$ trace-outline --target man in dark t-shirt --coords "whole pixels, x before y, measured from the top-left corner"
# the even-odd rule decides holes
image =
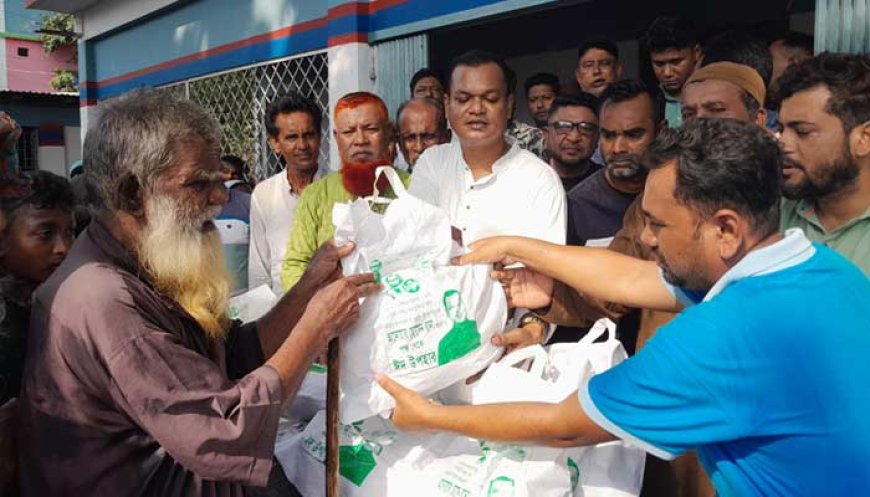
[[[600,144],[606,168],[596,172],[581,182],[568,193],[569,207],[569,223],[568,244],[583,245],[607,246],[611,237],[622,227],[622,219],[628,207],[644,186],[646,172],[641,163],[641,157],[655,137],[662,120],[660,106],[643,83],[630,80],[613,84],[603,93],[600,114]]]
[[[662,101],[655,98],[645,85],[639,81],[627,80],[610,85],[602,95],[600,110],[600,137],[599,142],[605,166],[581,182],[568,193],[568,223],[567,244],[572,245],[608,247],[614,235],[621,229],[624,215],[629,206],[644,187],[646,172],[641,163],[641,157],[664,124],[664,110]],[[638,327],[638,314],[633,312],[620,319],[617,333],[629,352],[633,353]],[[585,333],[587,329],[559,326],[551,339],[551,343],[575,341]]]

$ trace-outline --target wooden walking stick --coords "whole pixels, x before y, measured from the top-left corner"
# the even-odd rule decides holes
[[[338,418],[339,404],[340,343],[338,338],[329,341],[327,355],[327,386],[326,427],[326,497],[339,497],[339,422]]]

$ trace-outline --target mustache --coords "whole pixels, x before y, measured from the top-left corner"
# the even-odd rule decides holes
[[[806,172],[805,167],[801,164],[793,160],[794,159],[784,158],[782,161],[782,168],[791,168],[798,169],[802,171]]]
[[[639,166],[641,162],[640,157],[635,155],[629,154],[615,154],[608,157],[605,162],[609,164],[613,162],[627,163],[631,163],[632,165]]]

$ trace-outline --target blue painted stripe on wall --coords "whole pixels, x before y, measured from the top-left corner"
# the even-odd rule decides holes
[[[135,88],[150,86],[159,86],[175,81],[183,80],[231,68],[253,64],[262,61],[285,57],[295,54],[321,49],[327,45],[327,31],[324,27],[299,33],[283,38],[245,47],[151,73],[109,85],[89,88],[83,86],[81,96],[82,100],[95,99],[103,99],[118,95]]]
[[[364,34],[396,28],[405,25],[489,6],[497,9],[497,4],[512,4],[516,9],[541,4],[542,0],[517,1],[513,0],[409,0],[404,2],[378,9],[367,15],[350,14],[329,19],[328,27],[292,34],[284,38],[242,47],[225,52],[207,56],[202,59],[180,63],[175,66],[103,86],[99,82],[82,85],[81,98],[84,102],[115,96],[131,89],[146,86],[158,86],[185,79],[304,52],[325,48],[329,37],[335,37],[358,33]],[[98,65],[106,63],[104,58],[98,56]],[[111,40],[100,40],[101,45]],[[137,71],[152,66],[138,67]]]
[[[413,22],[469,10],[479,7],[503,2],[505,0],[411,0],[411,1],[374,12],[370,24],[370,31],[376,31],[396,27]]]

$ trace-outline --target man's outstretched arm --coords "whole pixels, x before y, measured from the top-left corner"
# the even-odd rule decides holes
[[[633,307],[676,312],[683,309],[676,297],[661,279],[659,267],[655,262],[637,259],[602,248],[577,247],[557,245],[529,238],[515,237],[494,237],[481,240],[470,245],[471,252],[460,257],[458,262],[462,264],[479,263],[501,263],[508,265],[520,262],[529,269],[561,281],[583,293],[600,300]]]
[[[405,388],[385,376],[380,376],[377,383],[396,399],[396,406],[391,419],[398,428],[406,430],[430,430],[449,431],[480,439],[509,442],[530,441],[551,445],[591,445],[614,440],[614,436],[601,428],[589,419],[581,407],[576,392],[557,404],[529,402],[506,403],[470,406],[445,406],[435,404],[417,393]]]

